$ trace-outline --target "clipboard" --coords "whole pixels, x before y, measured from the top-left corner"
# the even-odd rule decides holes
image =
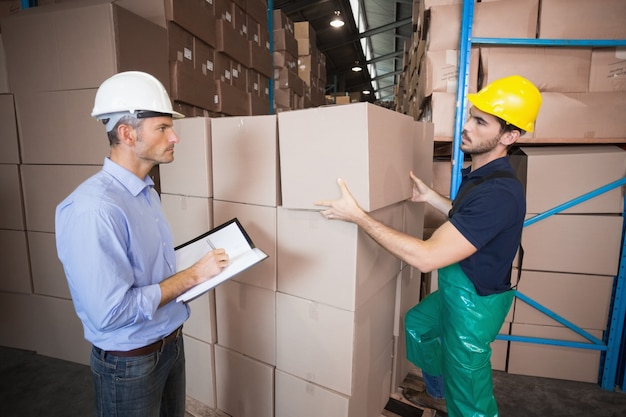
[[[237,218],[234,218],[193,239],[174,248],[176,259],[176,273],[188,268],[210,251],[216,248],[223,248],[229,256],[229,264],[220,273],[206,281],[191,288],[176,298],[176,302],[189,302],[229,279],[259,263],[269,256],[256,247],[247,233]]]

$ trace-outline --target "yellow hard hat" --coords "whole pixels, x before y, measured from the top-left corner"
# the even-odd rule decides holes
[[[475,107],[484,112],[493,115],[502,119],[508,123],[525,131],[533,132],[534,128],[534,124],[540,108],[542,101],[541,95],[538,89],[528,80],[518,75],[514,75],[496,80],[481,89],[478,93],[472,94],[468,94],[467,98]]]

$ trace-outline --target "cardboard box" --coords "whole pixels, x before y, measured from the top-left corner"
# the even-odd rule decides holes
[[[263,26],[267,27],[268,23],[268,7],[267,0],[245,0],[245,9],[248,15]]]
[[[614,145],[586,145],[584,146],[555,146],[535,147],[527,146],[521,147],[510,156],[510,160],[520,180],[525,187],[526,195],[527,213],[536,214],[542,213],[620,179],[626,175],[626,151]],[[561,213],[608,213],[621,214],[623,210],[624,198],[621,188],[619,187],[571,207]]]
[[[483,71],[483,86],[488,84],[495,80],[514,74],[518,74],[530,80],[542,92],[587,92],[588,88],[591,63],[591,48],[561,47],[492,47],[488,48],[480,48],[481,67]]]
[[[618,48],[593,48],[591,59],[591,65],[589,81],[589,92],[606,91],[626,91],[626,47]]]
[[[276,116],[272,115],[262,116],[230,117],[216,118],[211,121],[213,180],[214,198],[219,200],[276,207],[281,203],[278,152],[278,141]]]
[[[32,232],[28,232],[28,243],[33,286],[33,292],[36,294],[66,299],[71,299],[71,295],[68,286],[63,266],[58,258],[54,233]]]
[[[174,22],[201,39],[211,46],[215,46],[216,40],[216,20],[214,7],[212,1],[184,0],[165,0],[165,11],[166,19]]]
[[[249,40],[250,62],[250,68],[255,70],[267,77],[271,77],[273,73],[272,54],[270,54],[268,49],[263,46],[260,46],[253,42]]]
[[[439,92],[456,93],[458,82],[459,50],[447,49],[449,50],[434,50],[426,52],[424,59],[424,64],[419,77],[423,77],[424,85],[420,88],[424,89],[423,96],[429,96],[435,91]],[[477,92],[478,78],[479,49],[473,48],[470,55],[470,72],[468,86],[468,92]]]
[[[378,357],[371,360],[355,371],[355,381],[357,377],[360,382],[351,396],[347,397],[336,392],[276,369],[276,416],[285,417],[289,416],[310,417],[325,415],[336,417],[371,417],[383,415],[384,410],[389,398],[389,381],[391,377],[390,363],[393,352],[393,343],[391,340],[386,350]]]
[[[367,212],[407,199],[411,194],[411,185],[408,173],[412,168],[415,142],[414,120],[409,116],[368,103],[355,103],[350,105],[322,107],[293,112],[286,112],[278,114],[280,161],[283,206],[287,208],[320,210],[315,201],[339,198],[338,177],[343,178],[354,196]]]
[[[205,75],[200,72],[181,64],[179,60],[175,62],[170,62],[171,87],[170,96],[172,100],[178,101],[210,111],[217,112],[219,107],[215,102],[215,96],[217,92],[214,76],[209,73]]]
[[[626,19],[626,4],[621,0],[605,0],[600,3],[595,3],[583,0],[542,0],[541,11],[539,17],[540,24],[538,33],[538,37],[544,39],[626,39],[626,27],[624,23]]]
[[[0,155],[0,163],[5,164],[20,164],[20,157],[18,143],[18,139],[16,115],[14,100],[13,94],[0,94],[0,136],[3,147],[3,151]]]
[[[293,34],[286,29],[274,29],[273,31],[274,51],[286,51],[290,54],[294,56],[298,56],[298,44]]]
[[[3,209],[0,215],[0,229],[21,230],[25,230],[24,206],[21,188],[22,190],[20,179],[19,166],[14,164],[0,164],[0,199],[3,203]]]
[[[600,350],[582,349],[533,343],[511,342],[508,363],[508,373],[513,374],[534,376],[592,383],[597,383],[600,363]],[[559,327],[520,324],[512,323],[511,334],[516,336],[535,337],[549,339],[591,343],[571,330]],[[595,330],[586,330],[593,336],[602,340],[602,332]]]
[[[304,81],[298,75],[297,69],[293,70],[286,68],[276,69],[275,67],[274,72],[274,85],[275,89],[288,89],[292,90],[295,94],[301,97],[304,95],[304,89],[305,85]]]
[[[556,214],[524,228],[522,235],[522,245],[524,249],[523,269],[558,272],[564,272],[597,275],[617,275],[620,257],[622,226],[623,220],[621,215],[600,215]]]
[[[215,306],[215,291],[211,290],[200,296],[188,302],[191,312],[189,319],[185,322],[183,330],[184,335],[189,336],[195,340],[210,344],[217,343],[217,326]],[[187,364],[191,361],[187,358]],[[191,362],[195,364],[200,362]],[[199,399],[197,396],[193,398]]]
[[[626,91],[616,92],[570,93],[542,93],[543,102],[535,126],[534,139],[567,139],[573,142],[580,140],[584,142],[591,142],[595,139],[604,138],[621,138],[626,137],[626,118],[622,117],[626,111]]]
[[[161,197],[162,206],[172,232],[175,246],[180,245],[188,241],[213,228],[212,215],[212,199],[204,197],[196,197],[163,193],[162,192]]]
[[[31,7],[10,16],[2,21],[2,31],[7,60],[10,88],[12,92],[70,90],[96,88],[106,79],[118,72],[132,69],[150,73],[160,80],[167,89],[169,85],[167,62],[167,36],[166,29],[137,15],[109,0],[90,0],[78,2],[65,2],[44,7]],[[86,109],[88,114],[91,106]]]
[[[216,395],[216,377],[214,345],[196,339],[192,337],[185,336],[184,340],[186,364],[185,370],[186,380],[186,395],[213,409],[217,406]]]
[[[607,327],[607,323],[610,309],[614,277],[597,275],[571,274],[552,272],[523,270],[521,278],[517,289],[522,293],[546,308],[581,328],[600,330],[604,331]],[[558,327],[563,325],[526,303],[516,298],[515,302],[514,323],[554,326]]]
[[[279,292],[276,295],[277,357],[276,368],[297,377],[347,396],[355,395],[369,385],[380,386],[380,380],[370,380],[372,367],[387,350],[393,338],[393,323],[396,287],[396,280],[391,280],[378,292],[356,311],[348,311]],[[391,368],[391,359],[388,355],[387,369]],[[386,390],[390,388],[390,379],[386,380]],[[366,398],[361,397],[365,403]]]
[[[309,210],[292,210],[280,207],[278,211],[277,233],[278,291],[349,311],[355,311],[400,272],[400,260],[380,246],[374,240],[352,223],[332,221],[328,221],[315,211]],[[374,218],[397,230],[403,230],[403,205],[399,203],[370,213]]]
[[[216,27],[217,28],[215,50],[224,53],[243,65],[250,68],[250,63],[249,42],[247,38],[243,36],[230,25],[222,19],[218,19]]]
[[[295,35],[295,30],[293,21],[280,9],[275,9],[277,10],[273,10],[273,23],[274,31],[277,30],[284,29],[288,32],[293,36]]]
[[[513,38],[536,38],[539,0],[523,0],[514,2],[505,0],[488,2],[476,3],[474,9],[474,19],[472,23],[472,37]],[[427,31],[427,49],[432,50],[458,49],[462,17],[462,4],[430,6],[430,21]],[[509,20],[505,16],[515,17]]]
[[[220,346],[227,348],[251,358],[272,366],[276,365],[276,295],[275,291],[241,283],[231,280],[218,286],[215,290],[217,322],[217,334]]]
[[[5,277],[0,282],[0,291],[12,293],[28,294],[32,294],[32,286],[29,255],[28,250],[27,235],[25,231],[0,229],[0,249],[3,254],[3,261],[5,273]]]
[[[21,155],[22,162],[28,164],[99,165],[110,154],[109,142],[103,125],[90,115],[94,101],[96,89],[81,89],[76,90],[41,92],[22,92],[15,95]],[[75,134],[80,131],[80,135]]]
[[[232,116],[242,116],[249,115],[250,107],[250,93],[232,86],[224,82],[215,80],[216,91],[213,97],[215,111]]]
[[[175,147],[175,159],[171,164],[160,164],[161,191],[164,193],[207,198],[213,197],[213,192],[211,124],[211,119],[207,117],[193,117],[174,120],[174,129],[180,140]]]
[[[215,357],[217,404],[217,409],[224,411],[229,415],[247,417],[274,417],[274,367],[223,347],[215,344]]]
[[[238,203],[218,200],[213,200],[213,211],[214,225],[222,224],[236,217],[240,222],[256,246],[268,255],[267,259],[254,267],[235,276],[231,280],[275,291],[277,287],[277,208],[251,204]]]
[[[24,200],[26,225],[26,230],[55,233],[55,212],[57,205],[71,193],[77,186],[100,170],[102,166],[74,165],[21,165],[21,177]]]
[[[452,142],[454,135],[454,130],[456,114],[456,93],[437,92],[433,92],[429,103],[424,115],[423,120],[434,123],[435,129],[433,134],[437,141]]]

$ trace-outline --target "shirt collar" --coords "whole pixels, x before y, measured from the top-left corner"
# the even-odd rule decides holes
[[[508,156],[504,156],[494,160],[474,171],[471,171],[471,166],[463,169],[461,173],[463,177],[471,178],[475,178],[482,177],[491,173],[495,171],[507,169],[509,167],[508,160]]]
[[[153,187],[155,182],[147,175],[143,180],[139,178],[131,172],[107,157],[104,161],[103,167],[102,169],[118,181],[134,196],[139,195],[142,191],[148,187]]]

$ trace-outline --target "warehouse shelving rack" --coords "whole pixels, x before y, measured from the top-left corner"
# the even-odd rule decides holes
[[[582,329],[516,290],[515,296],[545,314],[587,339],[588,343],[550,339],[504,335],[498,335],[497,339],[510,341],[553,345],[567,347],[600,350],[603,354],[603,363],[600,370],[601,387],[606,390],[613,390],[617,387],[626,390],[626,376],[620,383],[617,379],[621,351],[626,356],[626,346],[621,346],[622,342],[626,312],[626,242],[624,238],[626,219],[626,198],[624,206],[622,233],[622,244],[618,274],[615,278],[613,295],[608,327],[603,340],[599,340]],[[472,37],[472,25],[474,14],[474,1],[464,1],[463,6],[459,50],[459,79],[457,87],[455,120],[452,153],[452,171],[450,195],[453,200],[456,195],[460,184],[464,155],[460,148],[462,128],[466,112],[466,98],[468,91],[471,46],[475,44],[542,46],[614,47],[626,45],[626,40],[596,40],[513,38],[486,38]],[[524,227],[528,226],[615,188],[626,185],[626,178],[622,178],[529,219],[524,222]],[[626,366],[622,373],[626,375]]]

